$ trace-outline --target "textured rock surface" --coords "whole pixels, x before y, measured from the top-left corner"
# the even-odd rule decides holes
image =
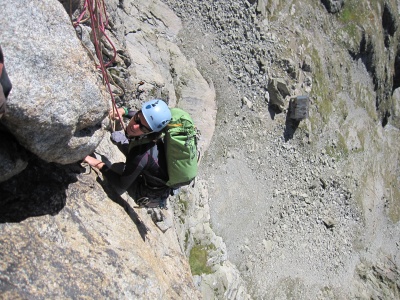
[[[399,133],[395,111],[397,95],[392,96],[390,77],[381,72],[386,68],[391,75],[396,73],[395,55],[400,32],[391,30],[399,19],[392,14],[399,1],[381,6],[372,1],[346,1],[343,9],[334,15],[330,14],[321,3],[309,1],[260,1],[256,3],[229,1],[203,1],[199,2],[167,1],[184,21],[180,46],[188,57],[195,57],[201,72],[213,79],[217,97],[218,109],[217,125],[210,149],[204,158],[199,178],[206,178],[212,228],[225,241],[228,259],[237,265],[248,286],[251,296],[257,299],[299,299],[398,298],[399,286],[395,279],[400,263],[399,206]],[[284,78],[291,97],[306,94],[310,96],[310,118],[299,123],[291,122],[287,116],[288,99],[284,99],[284,110],[280,113],[270,110],[267,103],[271,98],[268,82],[274,78]],[[382,269],[388,270],[379,282]]]
[[[339,12],[342,8],[344,4],[344,0],[323,0],[321,1],[326,8],[330,13],[335,13]]]
[[[222,238],[216,235],[211,226],[210,217],[209,195],[206,180],[197,180],[194,188],[190,189],[186,189],[179,195],[173,198],[171,202],[174,209],[174,214],[177,221],[175,226],[181,247],[185,252],[188,258],[190,257],[192,248],[196,246],[201,246],[207,248],[207,265],[213,270],[208,274],[195,274],[194,279],[196,285],[201,292],[204,299],[209,299],[213,298],[222,299],[250,299],[246,285],[238,269],[228,258],[227,248]]]
[[[127,70],[130,74],[129,79],[135,86],[142,81],[146,83],[140,87],[139,99],[144,100],[154,97],[160,97],[168,100],[170,107],[179,107],[188,111],[191,115],[196,125],[201,132],[202,138],[199,143],[200,147],[203,152],[207,149],[214,131],[216,111],[215,94],[213,84],[206,81],[197,69],[194,61],[187,60],[175,43],[176,36],[181,28],[181,20],[162,1],[143,1],[124,2],[121,8],[111,15],[116,27],[115,37],[120,45],[131,59],[131,64]],[[149,20],[146,23],[140,20]]]
[[[161,212],[133,209],[133,200],[123,195],[120,199],[93,173],[87,176],[79,165],[49,164],[34,158],[23,172],[0,185],[1,251],[2,258],[0,288],[7,298],[31,298],[74,297],[90,292],[100,298],[137,298],[136,294],[146,290],[151,298],[198,298],[197,288],[205,299],[327,299],[370,298],[397,299],[399,294],[400,239],[398,93],[398,17],[395,0],[382,4],[371,1],[346,1],[344,8],[332,16],[321,3],[313,1],[166,1],[180,19],[158,1],[109,1],[111,14],[110,36],[116,42],[119,56],[112,72],[114,81],[124,89],[125,94],[117,97],[118,103],[138,107],[142,101],[151,97],[165,97],[173,105],[185,105],[180,99],[187,98],[186,103],[208,103],[215,91],[218,108],[217,124],[202,122],[202,131],[210,127],[214,135],[203,158],[196,185],[171,198],[164,222],[155,222],[151,219]],[[310,94],[310,118],[295,124],[287,117],[288,97],[284,98],[282,114],[271,110],[269,80],[282,77],[283,94],[292,96]],[[196,246],[206,247],[208,271],[190,278],[186,258]],[[112,161],[121,161],[124,157],[109,144],[108,132],[96,150]],[[197,123],[209,113],[214,114],[214,107],[199,107],[193,113]],[[78,280],[73,284],[65,278],[78,278],[79,273],[97,288]],[[51,281],[42,279],[52,271]],[[185,78],[199,81],[200,88],[195,84]],[[82,31],[89,32],[84,24]]]
[[[9,199],[6,206],[2,205],[0,244],[0,288],[3,299],[27,298],[31,299],[68,298],[88,297],[92,298],[125,299],[139,298],[150,299],[197,299],[199,295],[193,285],[187,260],[181,251],[174,230],[161,233],[145,210],[132,208],[135,204],[126,202],[102,186],[94,172],[85,176],[78,164],[66,167],[54,165],[44,165],[42,161],[31,162],[28,168],[2,186],[2,204]],[[18,187],[18,179],[26,179],[25,187]],[[19,193],[19,197],[11,198],[16,189]]]
[[[141,298],[152,299],[194,299],[202,297],[193,284],[187,259],[177,240],[172,211],[163,211],[164,221],[155,223],[153,216],[161,214],[133,208],[135,202],[127,195],[117,196],[97,174],[76,164],[61,165],[56,163],[47,163],[42,159],[57,154],[47,153],[58,147],[64,152],[66,159],[55,161],[63,163],[84,152],[68,154],[68,149],[58,140],[47,137],[45,141],[51,144],[43,155],[34,149],[47,145],[43,140],[32,139],[33,150],[23,141],[27,138],[16,129],[13,133],[20,138],[25,146],[40,157],[29,155],[29,164],[23,172],[0,184],[0,220],[2,224],[1,247],[1,268],[0,289],[4,298],[74,298],[88,296],[98,298],[123,299]],[[155,96],[167,98],[171,106],[177,105],[190,111],[203,134],[200,146],[205,151],[213,135],[216,109],[214,88],[198,72],[194,63],[187,61],[173,41],[180,27],[180,20],[161,2],[125,2],[126,7],[117,8],[118,3],[109,1],[109,12],[113,22],[113,31],[108,32],[122,55],[117,57],[117,63],[112,72],[114,89],[123,88],[126,94],[118,98],[119,103],[139,107],[141,102]],[[51,119],[49,133],[54,135],[53,128],[57,123],[57,111],[38,110],[50,94],[54,98],[53,107],[62,107],[67,93],[75,95],[59,82],[60,94],[41,92],[45,99],[31,98],[36,110],[48,114],[36,116],[39,120],[37,125],[44,127],[41,117]],[[71,31],[71,26],[66,20],[62,6],[55,2],[49,2],[39,6],[32,21],[39,16],[53,13],[61,18],[58,34],[72,39],[71,47],[82,47],[77,42],[73,31],[64,35],[62,29]],[[115,162],[124,161],[124,157],[110,141],[110,133],[102,134],[96,145],[96,155],[106,161]],[[19,87],[12,93],[15,100],[20,93],[27,93],[30,86],[23,81],[36,65],[26,64],[24,74],[19,74],[15,66],[10,64],[14,75],[13,82]],[[5,122],[11,130],[17,109],[28,109],[29,104],[12,102]],[[55,76],[69,75],[73,70],[60,70],[61,74],[43,64],[42,68],[36,70],[40,79],[53,72]],[[36,45],[38,55],[57,50],[48,45],[50,37],[40,31],[44,46]],[[88,106],[88,110],[82,107],[77,112],[86,114],[97,103],[84,102],[75,97],[68,107]],[[81,25],[77,30],[86,46],[93,50],[86,25]],[[230,282],[229,269],[237,270],[226,262],[226,267],[219,272],[220,277],[229,277],[225,281]],[[91,72],[93,62],[81,61],[81,71]],[[108,104],[98,109],[101,122]],[[78,51],[74,57],[81,59],[88,57],[86,53]],[[82,151],[88,151],[85,140],[80,140]],[[11,13],[24,15],[21,8],[17,7]],[[21,56],[31,48],[20,46]],[[90,74],[85,75],[75,68],[78,76],[91,78]],[[140,81],[144,81],[140,90],[133,91]],[[103,101],[98,94],[94,93],[90,97]],[[35,96],[38,87],[29,94]],[[74,3],[74,8],[79,9],[79,3]],[[52,24],[43,23],[44,28]],[[65,51],[73,52],[68,46]],[[83,116],[79,121],[84,124]],[[89,138],[94,132],[88,132]]]
[[[20,1],[13,3],[6,1],[2,1],[2,17],[0,21],[1,30],[0,39],[7,58],[9,77],[13,84],[13,89],[8,100],[8,113],[3,117],[2,121],[24,147],[48,162],[69,163],[77,161],[94,150],[104,134],[101,124],[109,108],[109,104],[105,92],[101,88],[102,84],[92,62],[77,37],[66,12],[58,1],[47,0],[45,1]]]
[[[12,135],[6,132],[0,132],[0,140],[2,141],[0,145],[0,182],[5,181],[16,175],[25,169],[28,163],[27,160],[27,154],[24,148],[19,145],[19,144]]]

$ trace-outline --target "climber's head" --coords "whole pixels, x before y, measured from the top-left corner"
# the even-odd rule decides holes
[[[164,101],[158,99],[154,99],[147,102],[143,104],[141,110],[144,117],[149,126],[154,132],[158,132],[162,130],[171,120],[171,114],[170,110],[167,105]]]
[[[164,101],[158,99],[154,99],[147,102],[142,105],[142,109],[136,113],[129,123],[127,127],[127,133],[129,137],[138,136],[151,133],[152,132],[159,132],[170,122],[171,118],[171,113],[167,105]]]

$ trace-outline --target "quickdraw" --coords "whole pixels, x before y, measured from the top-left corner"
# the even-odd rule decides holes
[[[110,81],[106,68],[113,64],[117,55],[117,51],[114,45],[111,40],[106,33],[106,28],[108,25],[108,19],[105,5],[104,0],[85,0],[83,10],[75,22],[73,22],[73,26],[76,27],[80,25],[80,23],[84,22],[90,19],[90,22],[93,36],[93,40],[96,52],[96,55],[99,61],[100,65],[96,66],[101,70],[101,72],[109,93],[111,97],[113,110],[113,117],[116,113],[124,131],[126,132],[126,128],[121,115],[119,114],[118,110],[113,93],[111,88]],[[100,40],[100,34],[105,37],[108,42],[111,46],[113,50],[113,58],[107,63],[104,62],[101,49]],[[84,17],[87,11],[89,13],[89,17],[83,20],[83,16]]]

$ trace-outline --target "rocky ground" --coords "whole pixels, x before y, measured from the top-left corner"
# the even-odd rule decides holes
[[[46,162],[29,153],[29,165],[20,175],[1,185],[1,245],[0,288],[5,298],[26,297],[41,299],[53,295],[66,298],[87,295],[112,298],[198,298],[211,299],[399,299],[400,232],[399,131],[398,126],[400,89],[396,91],[397,99],[386,96],[398,86],[399,45],[400,35],[397,30],[399,2],[347,1],[341,13],[334,15],[321,3],[313,1],[209,1],[164,0],[179,16],[157,1],[109,1],[110,33],[118,48],[118,64],[111,74],[126,91],[117,103],[136,106],[149,97],[167,97],[171,106],[177,105],[191,111],[203,134],[200,145],[207,149],[212,135],[211,145],[203,154],[195,186],[183,189],[179,196],[171,197],[163,222],[159,216],[160,212],[137,208],[130,196],[116,197],[97,173],[86,170],[78,163],[64,166]],[[56,21],[23,27],[40,33],[21,48],[32,53],[30,42],[35,41],[39,48],[48,42],[59,55],[60,44],[43,33],[65,37],[56,24],[64,24],[71,41],[75,41],[75,34],[61,7],[49,0],[44,4],[38,1],[16,7],[26,12],[18,21],[42,19],[42,15],[51,14]],[[9,107],[19,112],[20,99],[41,99],[58,108],[50,114],[37,113],[41,116],[62,114],[69,97],[54,102],[38,94],[42,88],[32,89],[24,74],[15,86]],[[309,119],[296,122],[289,118],[289,98],[308,94],[310,101]],[[193,259],[192,250],[199,246],[206,246],[208,265],[203,274],[189,267]],[[108,132],[95,152],[115,162],[124,159],[109,141]],[[48,57],[43,48],[24,71],[35,78],[36,61]],[[42,141],[45,154],[52,153],[51,146],[62,150],[58,143]],[[80,107],[93,108],[83,95],[75,110],[79,119]],[[87,46],[93,47],[83,25],[79,34]],[[58,77],[45,77],[65,94]],[[15,58],[9,74],[16,77],[17,64]],[[215,132],[214,88],[218,107]],[[71,82],[67,87],[77,90],[80,82]],[[4,30],[8,38],[19,30]],[[7,5],[8,10],[18,13],[15,6]],[[108,111],[104,108],[97,112],[104,116]],[[14,27],[12,18],[4,23]],[[76,69],[71,66],[63,76]],[[47,274],[56,274],[49,282]],[[59,66],[57,56],[52,66]],[[28,92],[19,97],[23,87]],[[321,1],[339,4],[343,1]],[[368,24],[356,23],[368,19]],[[21,42],[15,35],[15,45]],[[48,127],[54,130],[54,121]]]
[[[166,0],[184,22],[184,29],[180,35],[180,46],[188,57],[194,59],[204,76],[213,81],[216,90],[218,110],[216,130],[211,147],[203,159],[200,178],[207,178],[212,227],[225,241],[229,257],[238,267],[247,282],[251,295],[257,299],[340,299],[372,297],[399,298],[398,270],[400,244],[399,223],[393,224],[388,217],[391,200],[398,204],[396,198],[385,199],[385,183],[382,177],[382,169],[399,174],[397,168],[388,167],[385,162],[389,158],[399,163],[395,148],[387,147],[382,156],[376,153],[380,150],[373,147],[374,138],[365,133],[367,142],[348,150],[348,146],[356,144],[350,132],[347,136],[337,107],[333,109],[326,125],[320,120],[315,124],[323,109],[318,86],[316,62],[307,62],[306,48],[311,44],[321,53],[332,54],[328,46],[339,52],[338,46],[325,43],[324,28],[330,17],[322,4],[315,8],[289,1],[283,4],[276,1],[270,4],[269,18],[263,19],[257,3],[229,1],[218,2],[210,1],[191,2]],[[309,95],[311,100],[310,119],[297,123],[288,118],[288,100],[282,113],[271,106],[271,90],[267,87],[271,78],[283,78],[291,96]],[[384,129],[365,113],[370,108],[356,109],[348,101],[345,119],[352,123],[350,130],[372,131],[384,137],[379,142],[384,145],[392,143],[399,130],[393,127]],[[354,62],[343,61],[356,75],[342,89],[351,89],[351,84],[372,85],[364,67]],[[312,20],[313,25],[303,31],[304,20]],[[368,169],[376,173],[371,180],[365,175]],[[340,134],[345,135],[346,147],[342,145]],[[312,71],[307,67],[308,63],[315,66]],[[341,60],[340,54],[330,60]]]

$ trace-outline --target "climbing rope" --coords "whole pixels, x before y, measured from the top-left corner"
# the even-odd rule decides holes
[[[109,75],[106,68],[113,64],[115,61],[117,53],[116,49],[110,38],[106,35],[106,28],[108,25],[108,19],[105,5],[104,0],[85,0],[83,9],[81,13],[75,22],[73,22],[73,26],[76,27],[90,19],[90,21],[95,49],[99,64],[97,67],[101,70],[103,79],[106,85],[112,101],[112,105],[113,111],[112,116],[117,115],[122,127],[125,132],[126,130],[125,125],[123,121],[122,117],[118,111],[113,92],[112,92]],[[104,62],[101,49],[101,35],[105,37],[107,41],[111,46],[113,50],[113,56],[111,60],[107,63]],[[86,13],[87,11],[89,14],[88,18],[83,19]],[[115,126],[113,123],[113,128]]]

